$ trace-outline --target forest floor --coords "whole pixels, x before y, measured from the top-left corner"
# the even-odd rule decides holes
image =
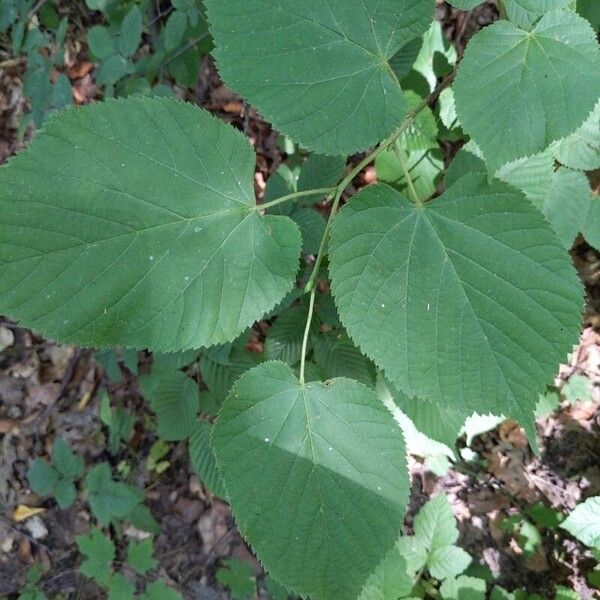
[[[600,257],[581,241],[573,250],[573,259],[588,290],[588,304],[580,344],[573,352],[570,363],[561,366],[554,385],[563,392],[556,407],[537,421],[540,455],[534,456],[521,430],[508,420],[468,441],[470,460],[462,460],[445,471],[418,456],[411,458],[413,489],[405,530],[410,531],[411,517],[426,500],[442,490],[449,496],[460,527],[459,543],[479,564],[488,566],[500,585],[512,590],[522,586],[547,598],[556,583],[576,590],[584,600],[600,596],[586,582],[585,574],[593,565],[583,547],[560,530],[540,529],[541,543],[525,554],[516,534],[508,532],[500,524],[508,515],[523,515],[538,502],[565,513],[586,497],[600,494],[600,335],[593,326],[600,326]],[[46,571],[44,592],[88,599],[99,597],[96,587],[78,574],[75,536],[88,531],[91,515],[81,495],[70,509],[60,510],[54,502],[31,493],[25,473],[33,457],[48,457],[54,440],[62,437],[90,466],[100,460],[116,461],[108,452],[106,430],[99,416],[99,389],[107,381],[91,350],[56,345],[0,317],[0,597],[11,597],[21,588],[28,566],[41,561]],[[208,493],[190,469],[186,443],[171,444],[167,469],[159,475],[142,468],[135,470],[135,483],[144,489],[146,502],[162,528],[154,543],[161,575],[190,599],[214,600],[229,597],[214,577],[221,561],[229,556],[249,562],[260,577],[262,569],[238,533],[228,506]],[[194,89],[176,90],[181,97],[198,103],[246,132],[258,153],[255,181],[258,195],[264,191],[265,181],[283,159],[275,133],[220,82],[210,58],[204,56],[200,77]],[[27,107],[22,92],[22,71],[0,71],[0,164],[22,146],[17,140],[18,121]],[[124,369],[122,381],[111,385],[110,393],[139,420],[122,461],[143,463],[157,437],[140,425],[148,412],[135,375]],[[497,16],[492,1],[466,16],[441,3],[437,12],[446,34],[460,53],[471,35]],[[69,70],[81,104],[96,98],[93,71],[75,61]],[[15,520],[15,509],[20,505],[43,510],[26,520]],[[374,180],[373,170],[367,170],[354,181],[356,188]],[[140,352],[140,372],[144,372],[151,358]],[[468,448],[464,435],[458,447]],[[447,148],[448,157],[457,149]]]

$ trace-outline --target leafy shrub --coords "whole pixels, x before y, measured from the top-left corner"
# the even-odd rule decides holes
[[[539,397],[578,338],[584,292],[567,253],[577,235],[600,247],[600,204],[592,196],[584,171],[599,167],[600,51],[594,30],[569,1],[558,1],[548,10],[533,2],[505,1],[502,19],[473,36],[460,63],[432,22],[435,0],[357,0],[319,5],[308,0],[205,0],[215,58],[223,79],[281,132],[294,155],[269,182],[264,203],[256,203],[253,183],[255,156],[243,134],[195,106],[165,98],[127,98],[63,112],[50,120],[25,152],[12,159],[0,174],[0,311],[61,342],[105,348],[149,349],[155,353],[155,371],[142,377],[142,388],[157,418],[159,435],[168,440],[190,439],[192,462],[212,490],[230,501],[237,523],[276,583],[300,595],[327,600],[356,598],[373,571],[387,586],[386,563],[415,560],[394,548],[410,490],[402,432],[380,397],[388,392],[426,433],[448,443],[472,412],[501,414],[519,421],[536,448],[534,415]],[[107,23],[87,36],[108,96],[119,92],[117,81],[137,74],[149,82],[157,66],[204,23],[194,2],[176,2],[158,43],[160,59],[134,58],[144,30],[144,15],[134,4],[87,0],[90,8],[103,10]],[[399,542],[418,546],[418,570],[427,569],[443,598],[484,597],[486,582],[463,572],[469,560],[456,545],[456,525],[437,526],[436,510],[450,522],[443,500],[435,500],[416,517],[414,538]],[[113,479],[109,466],[102,463],[84,478],[90,504],[101,524],[126,517],[142,505],[139,491]],[[248,331],[258,319],[270,322],[263,352],[248,352]],[[379,181],[348,198],[345,194],[357,175],[373,161]],[[438,140],[459,140],[469,136],[469,142],[444,171]],[[199,369],[207,388],[201,395],[183,368],[200,354]],[[118,378],[121,361],[109,352],[105,357]],[[393,569],[393,586],[404,586],[402,570]],[[458,8],[471,9],[478,1],[453,0]],[[172,74],[186,84],[187,63]]]

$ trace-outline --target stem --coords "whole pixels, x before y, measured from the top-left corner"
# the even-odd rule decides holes
[[[398,159],[405,176],[406,181],[407,181],[410,193],[413,198],[413,202],[418,205],[422,205],[423,204],[419,197],[417,193],[405,159],[400,148],[399,148],[397,144],[394,144],[394,151]]]
[[[316,289],[314,286],[310,294],[308,314],[305,327],[302,345],[299,379],[301,384],[304,385],[305,381],[305,369],[307,345],[313,313],[316,293]]]
[[[319,188],[317,189],[307,190],[293,193],[286,195],[269,202],[262,204],[258,204],[253,207],[252,210],[261,210],[266,209],[279,204],[296,198],[320,194],[324,196],[333,192],[337,188]]]

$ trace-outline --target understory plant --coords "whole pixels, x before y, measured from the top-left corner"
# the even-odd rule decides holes
[[[585,173],[599,167],[600,53],[588,2],[507,0],[500,4],[501,19],[472,36],[460,61],[433,21],[435,0],[204,0],[221,78],[284,136],[290,160],[269,179],[263,202],[257,201],[254,186],[255,154],[244,134],[199,107],[172,99],[135,97],[67,110],[52,117],[29,145],[0,171],[0,312],[60,342],[100,348],[148,349],[154,353],[155,370],[142,378],[142,389],[157,417],[159,435],[165,440],[189,440],[191,459],[210,489],[230,503],[238,526],[274,581],[293,593],[322,600],[357,598],[397,542],[410,490],[404,436],[389,408],[394,403],[434,440],[451,442],[472,412],[500,414],[520,422],[536,449],[534,413],[539,397],[578,339],[584,303],[583,289],[568,253],[577,235],[600,247],[600,203],[593,195]],[[443,580],[442,598],[460,597],[467,559],[457,548],[453,520],[439,541],[429,540],[421,567]],[[102,464],[85,478],[90,500],[115,484]],[[353,194],[355,178],[373,162],[378,181]],[[469,141],[449,164],[445,165],[439,142]],[[183,368],[199,357],[203,394]],[[476,0],[451,1],[465,11],[480,3]],[[121,426],[112,443],[115,450],[127,435]],[[263,351],[247,352],[262,334]],[[106,523],[115,515],[105,511],[97,517]],[[398,590],[372,598],[399,598]],[[123,50],[123,31],[112,40]],[[458,562],[448,575],[449,558]]]

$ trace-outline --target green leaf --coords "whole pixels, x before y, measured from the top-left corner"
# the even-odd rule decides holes
[[[120,31],[119,46],[121,54],[126,57],[132,56],[139,46],[141,39],[143,26],[142,19],[142,14],[138,7],[134,5],[123,20]]]
[[[106,584],[108,591],[107,600],[133,600],[135,589],[134,585],[120,573],[112,574]]]
[[[444,405],[421,398],[410,398],[395,386],[391,384],[387,384],[394,401],[401,411],[409,417],[419,431],[434,440],[453,448],[466,419],[471,415],[473,411],[460,406],[460,404]]]
[[[55,486],[60,479],[60,473],[44,460],[40,458],[36,458],[32,463],[27,473],[27,477],[31,488],[35,493],[41,496],[45,496],[51,494]]]
[[[588,546],[600,550],[600,496],[589,498],[584,502],[576,506],[576,507],[562,523],[561,527],[566,530],[576,538]]]
[[[431,0],[354,0],[326,5],[306,0],[283,0],[274,5],[264,0],[209,0],[205,2],[216,48],[214,53],[221,75],[231,88],[249,100],[274,127],[309,149],[326,154],[349,154],[368,147],[388,136],[400,122],[405,113],[400,86],[388,62],[400,48],[423,32],[430,25],[435,3]],[[255,43],[258,35],[267,43]]]
[[[600,100],[594,110],[579,129],[559,143],[555,155],[557,160],[564,165],[573,169],[589,171],[600,168]]]
[[[578,400],[586,401],[592,401],[592,381],[586,376],[579,374],[575,374],[570,376],[566,384],[561,388],[561,393],[567,401],[574,405]]]
[[[494,168],[520,157],[532,155],[544,149],[553,141],[573,133],[583,122],[593,109],[600,94],[600,70],[596,68],[600,60],[600,50],[593,31],[587,22],[574,13],[566,11],[553,11],[541,18],[531,33],[524,31],[505,21],[500,21],[482,30],[472,38],[468,45],[454,84],[457,113],[465,131],[473,137],[482,150],[488,164]]]
[[[423,38],[414,38],[397,51],[389,61],[391,67],[398,79],[401,80],[407,76],[416,60],[423,43]]]
[[[449,4],[464,11],[470,10],[483,2],[483,0],[448,0]]]
[[[401,135],[398,142],[401,147],[409,152],[429,149],[438,147],[437,138],[438,129],[434,115],[432,111],[428,106],[420,110],[415,118],[407,128]],[[409,111],[416,110],[422,102],[421,97],[411,91],[405,91],[404,96]]]
[[[258,215],[253,197],[254,155],[242,134],[195,106],[174,100],[131,98],[69,110],[53,118],[25,151],[0,170],[0,311],[62,342],[96,346],[118,345],[167,351],[202,347],[232,339],[277,304],[291,288],[298,268],[301,240],[295,223],[284,217]]]
[[[325,218],[317,211],[309,207],[294,207],[289,215],[296,223],[300,230],[303,242],[302,247],[302,254],[317,254],[323,236],[325,232]]]
[[[164,581],[160,580],[147,585],[144,593],[139,596],[140,600],[183,600],[181,595],[172,588],[167,585]]]
[[[138,542],[130,542],[127,548],[127,563],[139,574],[143,576],[148,571],[152,569],[156,566],[157,562],[152,556],[154,551],[152,538],[148,538]]]
[[[442,196],[422,207],[415,206],[385,185],[370,186],[352,198],[335,219],[332,229],[330,265],[332,289],[342,321],[355,343],[381,367],[391,381],[409,395],[448,405],[457,402],[467,410],[501,412],[531,426],[538,395],[553,378],[557,364],[564,360],[577,340],[582,302],[582,287],[569,259],[546,220],[512,188],[495,181],[488,185],[484,175],[464,176]]]
[[[221,498],[226,499],[226,494],[221,477],[218,470],[213,450],[210,444],[210,438],[213,426],[204,420],[196,423],[194,430],[189,441],[189,448],[190,460],[194,469],[198,475],[200,479],[213,493]]]
[[[359,600],[396,600],[401,597],[409,596],[414,584],[414,577],[408,574],[406,562],[398,546],[395,546],[382,561],[374,572],[367,580],[359,597]]]
[[[84,460],[72,451],[68,443],[63,438],[57,438],[54,444],[52,452],[52,460],[53,464],[60,473],[67,478],[76,479],[82,476],[85,468]]]
[[[77,495],[72,479],[62,478],[56,484],[53,491],[56,501],[61,509],[66,509],[73,505]]]
[[[571,589],[567,588],[563,586],[557,586],[556,591],[555,600],[581,600],[582,597],[575,591]]]
[[[115,558],[115,545],[108,537],[104,536],[98,528],[93,528],[89,534],[76,536],[76,542],[80,552],[87,557],[80,566],[81,572],[88,577],[92,578],[101,584],[109,578],[112,568],[112,563]]]
[[[112,85],[120,79],[127,75],[130,70],[127,60],[121,56],[116,54],[115,53],[102,61],[96,73],[96,83],[99,85]]]
[[[444,167],[443,157],[439,149],[429,149],[409,152],[399,147],[397,151],[391,150],[384,151],[377,156],[375,163],[376,171],[379,181],[386,183],[403,192],[408,192],[409,188],[402,164],[397,156],[399,152],[405,163],[418,197],[422,200],[426,200],[435,192],[437,181]]]
[[[583,172],[573,171],[562,166],[555,173],[548,193],[541,203],[536,203],[556,231],[561,242],[567,250],[571,248],[579,232],[584,229],[591,198],[591,192],[588,180]]]
[[[446,579],[442,584],[440,588],[441,597],[445,600],[485,600],[486,594],[486,582],[482,579],[462,575],[455,579]]]
[[[600,31],[600,13],[597,8],[597,0],[576,0],[576,6],[577,12],[583,17],[588,20],[596,31]]]
[[[311,154],[302,167],[297,182],[297,191],[307,191],[313,189],[320,189],[334,186],[341,180],[346,163],[345,156],[329,156],[317,154]],[[317,202],[322,199],[322,195],[302,197],[302,203],[312,203]]]
[[[140,530],[157,535],[161,533],[160,526],[148,508],[148,507],[143,504],[137,504],[133,509],[126,517],[134,527]]]
[[[431,499],[423,506],[415,517],[413,526],[416,539],[431,552],[455,543],[458,538],[458,529],[456,525],[456,521],[449,502],[445,494],[439,494]]]
[[[125,517],[133,510],[135,506],[143,500],[143,493],[139,489],[112,479],[110,468],[107,463],[101,463],[89,471],[85,478],[84,485],[93,514],[103,524],[108,524],[113,517]]]
[[[346,600],[357,595],[366,578],[394,543],[395,532],[403,517],[409,487],[404,444],[400,430],[390,414],[370,389],[355,381],[344,379],[301,384],[286,364],[269,361],[244,374],[235,385],[220,412],[212,438],[218,462],[238,526],[269,571],[289,590],[330,600]]]
[[[200,50],[195,46],[193,46],[172,60],[168,64],[168,71],[175,79],[180,86],[187,87],[191,87],[195,85],[198,79],[200,67]]]
[[[527,30],[544,14],[553,10],[567,8],[569,4],[572,0],[504,0],[504,4],[507,17],[511,21],[518,27]]]
[[[265,353],[268,359],[273,360],[280,360],[294,366],[300,360],[304,330],[307,316],[307,310],[303,307],[292,307],[281,313],[277,318],[268,333],[265,342]]]
[[[175,10],[170,16],[165,26],[165,43],[166,49],[170,51],[175,49],[181,42],[187,27],[187,16],[185,13]]]
[[[228,559],[223,562],[224,568],[219,569],[217,573],[217,580],[225,587],[229,588],[233,600],[245,600],[256,594],[256,579],[255,574],[252,568],[247,562],[234,559]]]
[[[447,545],[432,551],[427,561],[427,565],[430,575],[436,579],[441,580],[451,577],[455,577],[464,572],[472,561],[470,555],[461,548],[453,545]]]
[[[152,410],[156,413],[158,422],[158,433],[161,438],[168,441],[177,441],[185,439],[190,435],[194,428],[199,408],[199,392],[197,383],[181,371],[173,371],[169,372],[158,370],[149,375],[142,378],[141,383],[145,397],[149,400]]]
[[[396,544],[399,553],[406,560],[408,573],[415,575],[425,566],[428,556],[428,550],[422,541],[415,536],[401,536],[398,540]]]
[[[87,31],[87,41],[89,48],[93,55],[100,59],[105,59],[114,54],[115,50],[114,42],[109,32],[108,28],[101,26],[94,26]]]

